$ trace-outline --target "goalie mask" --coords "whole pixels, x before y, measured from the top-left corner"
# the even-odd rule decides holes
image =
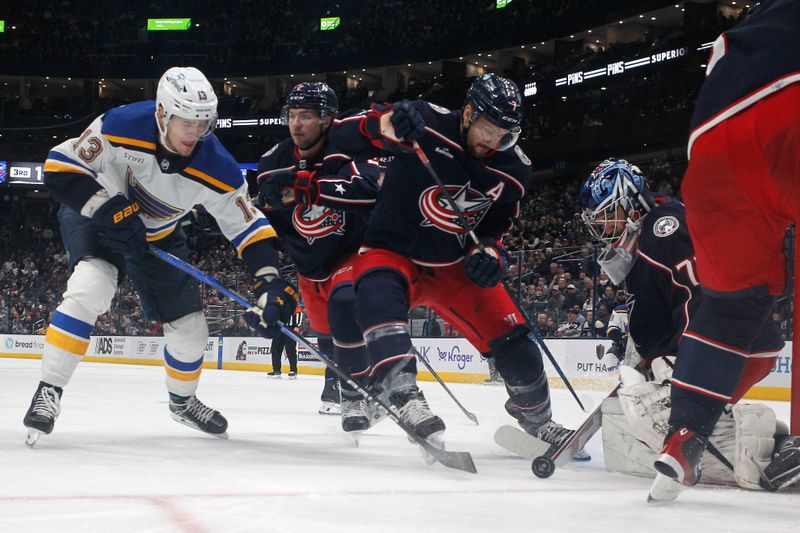
[[[217,98],[212,86],[205,76],[195,67],[172,67],[163,74],[158,84],[156,96],[156,114],[158,118],[158,108],[163,108],[163,121],[157,121],[163,145],[166,138],[168,125],[172,117],[178,117],[192,121],[201,121],[202,131],[201,140],[211,135],[216,124],[217,116]]]
[[[635,261],[639,235],[643,218],[653,208],[653,201],[640,169],[626,161],[612,158],[604,161],[592,172],[584,184],[580,196],[581,206],[583,210],[581,217],[593,238],[606,245],[598,257],[598,263],[615,285],[620,285],[630,271]]]

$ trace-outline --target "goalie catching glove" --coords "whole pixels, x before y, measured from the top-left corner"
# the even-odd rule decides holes
[[[281,332],[277,325],[278,321],[287,322],[295,311],[299,304],[299,296],[297,291],[291,284],[279,277],[272,275],[259,277],[254,289],[257,304],[245,312],[244,317],[248,325],[254,329],[256,333],[267,338],[273,338]]]
[[[296,169],[283,169],[272,172],[262,178],[259,182],[258,203],[265,208],[278,209],[296,204],[304,207],[315,204],[319,196],[319,187],[317,183],[316,171],[306,169],[310,166],[306,160],[302,160],[297,163]]]
[[[465,272],[468,278],[477,285],[483,288],[490,288],[495,286],[506,272],[508,265],[508,258],[504,249],[490,238],[482,238],[481,243],[484,247],[483,251],[475,245],[468,250],[465,265]]]

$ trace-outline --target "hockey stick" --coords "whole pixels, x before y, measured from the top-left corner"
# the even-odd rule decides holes
[[[432,367],[425,357],[417,352],[418,358],[438,382],[442,387],[458,406],[467,417],[477,425],[480,425],[477,416],[473,413],[467,410],[455,396]]]
[[[468,452],[457,452],[447,451],[434,446],[417,435],[413,430],[401,417],[396,407],[385,402],[354,381],[350,375],[339,368],[329,357],[314,349],[304,337],[296,334],[278,320],[277,325],[281,332],[302,346],[334,372],[339,378],[365,397],[367,401],[374,402],[386,410],[389,417],[406,432],[409,438],[419,445],[436,460],[445,466],[471,473],[477,473],[472,457]],[[253,307],[247,299],[235,292],[225,287],[214,278],[187,262],[154,246],[150,246],[149,251],[158,258],[180,270],[201,282],[214,288],[243,307],[249,309]]]
[[[431,164],[427,156],[420,146],[417,141],[413,141],[413,149],[423,165],[436,184],[440,189],[455,213],[461,226],[466,230],[471,239],[481,252],[485,253],[485,247],[480,241],[460,208],[456,203],[450,192],[446,187]],[[588,412],[552,354],[545,344],[543,340],[525,312],[520,306],[515,306],[525,321],[526,325],[533,335],[536,342],[544,351],[551,363],[573,397],[584,412]],[[504,288],[508,291],[507,285],[503,282]]]

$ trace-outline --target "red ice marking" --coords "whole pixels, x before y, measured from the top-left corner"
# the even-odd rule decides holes
[[[173,526],[184,532],[191,533],[203,533],[207,531],[201,524],[197,522],[193,516],[185,512],[176,502],[177,497],[173,496],[160,497],[144,496],[141,499],[150,503],[157,507],[166,516]]]
[[[56,501],[63,500],[96,501],[125,500],[144,501],[154,503],[182,499],[205,498],[270,498],[293,497],[317,497],[323,494],[327,497],[356,496],[385,496],[389,495],[400,496],[441,495],[522,494],[569,492],[619,492],[642,491],[642,484],[612,487],[602,484],[592,488],[588,487],[565,486],[555,487],[550,483],[544,482],[535,488],[517,489],[510,488],[449,490],[374,490],[340,491],[329,492],[317,490],[305,491],[279,491],[236,493],[205,493],[149,495],[81,495],[73,496],[59,495],[37,496],[0,496],[0,502],[21,501]]]

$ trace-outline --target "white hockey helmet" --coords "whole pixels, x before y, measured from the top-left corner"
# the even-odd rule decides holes
[[[177,116],[189,120],[202,120],[207,122],[207,127],[202,139],[211,134],[216,124],[218,99],[209,81],[196,67],[172,67],[163,74],[159,81],[156,96],[156,114],[160,106],[164,111],[163,126],[159,124],[161,135],[165,138],[167,125],[172,116]]]

